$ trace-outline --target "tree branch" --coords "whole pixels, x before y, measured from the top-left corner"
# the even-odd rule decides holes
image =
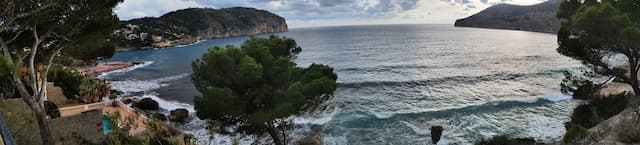
[[[32,29],[33,36],[35,40],[31,49],[31,54],[29,60],[29,67],[31,74],[30,72],[32,86],[31,86],[34,92],[33,95],[33,97],[39,96],[39,94],[38,89],[37,76],[35,68],[35,58],[37,53],[40,40],[38,35],[36,26],[33,26]],[[39,99],[35,98],[33,98],[37,100]]]
[[[54,58],[65,48],[60,48],[62,49],[57,49],[50,57],[47,65],[46,66],[45,72],[42,74],[42,78],[41,87],[39,92],[44,92],[46,89],[47,88],[46,83],[48,78],[48,74],[51,66],[53,65],[53,62]],[[40,93],[37,98],[43,98],[43,94],[45,93]]]

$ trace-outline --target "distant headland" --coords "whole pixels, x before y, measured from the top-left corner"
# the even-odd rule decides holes
[[[466,18],[456,20],[455,25],[457,27],[471,27],[484,28],[499,29],[518,30],[538,32],[549,33],[556,33],[560,27],[560,20],[556,17],[556,13],[560,5],[560,0],[550,0],[539,4],[528,6],[523,6],[507,4],[500,4],[492,6],[478,13]]]
[[[190,44],[203,39],[208,39],[247,35],[252,35],[264,33],[284,32],[288,31],[288,27],[284,18],[268,11],[251,8],[237,7],[232,8],[215,9],[209,8],[190,8],[171,12],[159,17],[149,17],[134,19],[126,21],[121,21],[118,27],[113,33],[110,40],[115,46],[117,51],[138,50],[142,49],[159,48]]]

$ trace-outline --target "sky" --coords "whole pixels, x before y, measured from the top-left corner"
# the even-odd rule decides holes
[[[125,0],[123,3],[119,4],[115,10],[121,20],[126,20],[143,17],[157,17],[169,12],[181,9],[197,7],[200,8],[206,8],[251,7],[266,10],[284,17],[287,21],[288,25],[293,28],[298,27],[330,26],[343,25],[378,24],[452,24],[456,19],[463,18],[478,12],[492,5],[503,3],[507,3],[521,5],[529,5],[539,3],[545,0]]]

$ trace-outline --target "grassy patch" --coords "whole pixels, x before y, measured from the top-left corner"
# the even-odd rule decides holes
[[[565,123],[565,127],[567,131],[565,135],[563,137],[563,141],[567,143],[576,142],[585,138],[589,133],[587,129],[578,124],[576,124],[568,122],[569,123]]]

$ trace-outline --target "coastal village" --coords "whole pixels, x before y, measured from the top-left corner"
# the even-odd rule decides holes
[[[113,31],[111,35],[111,39],[117,47],[116,46],[116,50],[120,51],[135,50],[139,49],[162,48],[175,46],[180,45],[184,45],[192,43],[196,41],[196,39],[184,34],[177,34],[173,32],[154,30],[154,28],[147,28],[144,26],[133,24],[127,24],[120,27]]]

